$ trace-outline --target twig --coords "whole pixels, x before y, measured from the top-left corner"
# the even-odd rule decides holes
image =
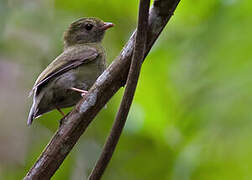
[[[112,128],[110,134],[107,139],[101,155],[94,168],[88,180],[99,180],[102,176],[112,156],[118,142],[126,121],[133,99],[137,85],[141,68],[142,62],[144,57],[145,49],[147,38],[148,20],[150,0],[140,0],[139,8],[138,21],[138,25],[136,33],[136,38],[135,42],[133,55],[131,64],[128,76],[125,90],[120,107],[119,109]]]
[[[127,77],[133,51],[134,37],[135,32],[129,40],[120,54],[98,79],[88,93],[76,106],[71,113],[70,113],[62,120],[62,124],[57,131],[43,152],[24,178],[26,180],[39,180],[50,179],[62,163],[80,137],[97,114],[101,109],[118,90],[125,84]],[[150,12],[149,21],[149,26],[146,46],[145,55],[146,56],[173,13],[177,6],[180,0],[155,0]]]

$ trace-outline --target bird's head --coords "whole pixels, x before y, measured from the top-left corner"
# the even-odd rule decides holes
[[[82,18],[78,20],[70,24],[70,25],[64,34],[64,42],[65,46],[69,46],[77,44],[94,43],[101,42],[105,33],[105,31],[109,28],[114,26],[112,23],[104,22],[101,20],[97,18]]]

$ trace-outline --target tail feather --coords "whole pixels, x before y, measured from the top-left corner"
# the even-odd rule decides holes
[[[34,102],[30,110],[27,122],[27,124],[29,127],[32,123],[35,115],[35,111]]]
[[[34,94],[33,99],[33,103],[30,110],[27,122],[27,124],[29,127],[32,123],[34,118],[35,120],[36,116],[37,110],[37,105],[35,93]]]

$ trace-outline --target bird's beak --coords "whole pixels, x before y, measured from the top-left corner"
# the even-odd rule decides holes
[[[103,26],[101,28],[102,30],[106,30],[114,26],[114,24],[109,22],[105,22]]]

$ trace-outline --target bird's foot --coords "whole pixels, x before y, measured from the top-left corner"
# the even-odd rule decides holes
[[[76,88],[72,87],[70,89],[74,91],[80,92],[82,97],[83,97],[89,92],[81,89]]]
[[[66,118],[68,114],[64,116],[59,120],[59,127],[63,125],[66,119],[64,118]]]

